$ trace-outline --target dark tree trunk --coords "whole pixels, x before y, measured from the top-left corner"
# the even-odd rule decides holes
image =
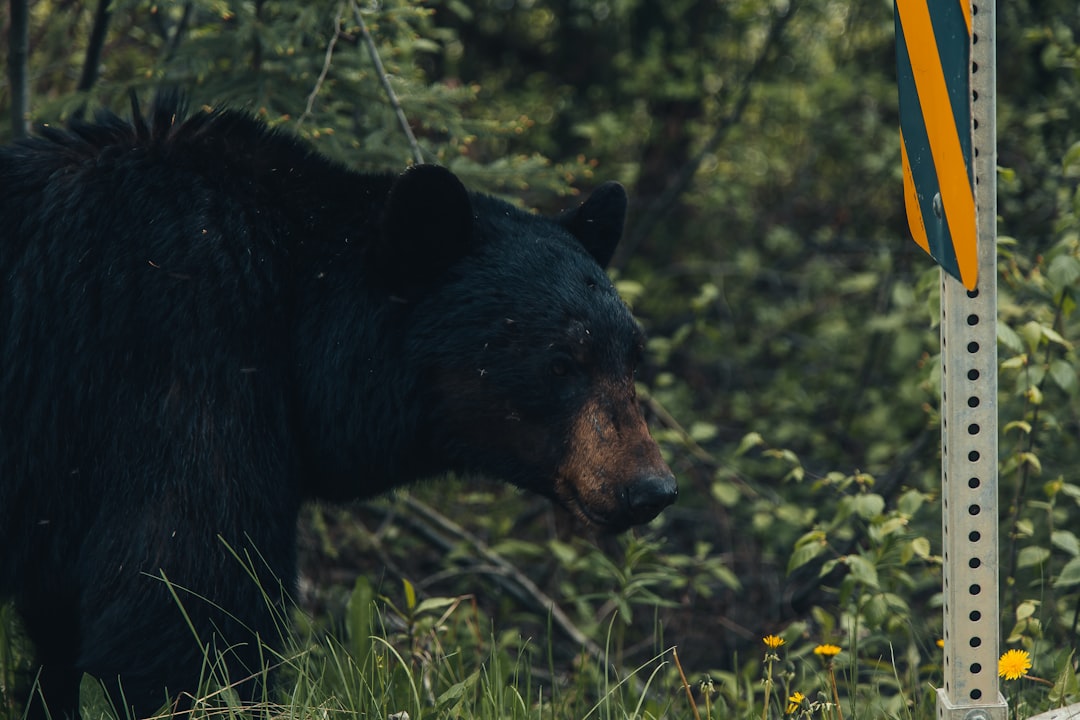
[[[85,92],[90,90],[96,82],[102,54],[111,15],[110,0],[99,0],[95,13],[94,22],[89,40],[81,75],[77,88],[79,92]]]
[[[9,81],[12,93],[11,108],[11,118],[13,138],[25,137],[29,132],[28,40],[29,34],[28,0],[10,0],[10,18],[8,64]]]

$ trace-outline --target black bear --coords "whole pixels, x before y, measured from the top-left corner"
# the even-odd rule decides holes
[[[27,700],[33,716],[77,717],[81,673],[100,678],[117,704],[142,717],[181,692],[194,690],[207,648],[225,648],[244,672],[259,666],[258,639],[273,643],[275,619],[293,583],[297,508],[306,498],[359,499],[445,472],[495,477],[551,497],[594,526],[614,532],[649,520],[677,497],[675,480],[650,436],[635,398],[634,373],[643,348],[643,334],[604,272],[622,232],[627,200],[621,185],[603,184],[586,202],[554,219],[469,191],[445,168],[421,165],[396,176],[355,173],[313,152],[300,141],[236,111],[186,113],[176,100],[162,100],[128,122],[107,114],[0,148],[0,598],[13,602],[37,651],[39,691]],[[237,558],[255,557],[260,590]]]

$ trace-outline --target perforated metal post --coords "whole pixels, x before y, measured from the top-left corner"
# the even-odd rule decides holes
[[[941,324],[944,644],[944,687],[938,690],[938,717],[942,720],[1007,720],[1007,706],[998,689],[997,661],[999,652],[998,493],[998,462],[996,222],[995,32],[993,0],[976,0],[972,4],[972,108],[975,191],[979,264],[977,289],[970,291],[942,270]]]

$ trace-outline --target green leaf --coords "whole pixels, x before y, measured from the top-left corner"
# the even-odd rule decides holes
[[[450,10],[462,20],[468,21],[473,18],[473,12],[469,4],[460,0],[452,0],[446,5]]]
[[[710,575],[730,589],[737,591],[742,589],[742,583],[736,574],[726,567],[718,564],[713,564],[707,568]]]
[[[1039,602],[1028,600],[1021,602],[1017,608],[1016,615],[1018,621],[1026,620],[1034,616],[1039,606]]]
[[[404,578],[402,579],[406,602],[406,607],[409,614],[412,615],[416,607],[416,595],[414,585],[408,580]]]
[[[492,545],[490,549],[497,554],[507,557],[518,557],[533,558],[546,556],[546,552],[543,546],[536,543],[514,538],[506,538]]]
[[[1005,360],[1000,363],[1000,368],[1003,370],[1019,369],[1025,367],[1028,363],[1028,355],[1025,353],[1021,353]]]
[[[1060,476],[1043,484],[1043,491],[1047,498],[1053,499],[1057,494],[1061,492],[1065,484],[1063,476]]]
[[[577,558],[578,554],[574,547],[567,543],[557,540],[552,540],[548,545],[553,555],[562,566],[567,566],[574,562]]]
[[[930,559],[931,555],[931,544],[928,538],[924,537],[919,537],[911,540],[911,545],[912,549],[917,556],[924,560]]]
[[[923,492],[916,490],[908,490],[901,495],[897,503],[897,508],[906,516],[914,516],[924,503],[926,498]]]
[[[361,575],[356,581],[346,607],[346,629],[350,652],[357,663],[362,664],[369,655],[371,643],[372,623],[374,592],[368,579]]]
[[[868,625],[875,627],[880,627],[885,624],[891,613],[885,598],[884,594],[875,594],[865,603],[862,609],[863,614]]]
[[[805,470],[800,466],[795,466],[783,477],[783,482],[792,481],[797,483],[801,483],[805,476]]]
[[[1022,353],[1024,349],[1024,345],[1019,335],[1009,326],[1002,322],[997,325],[997,339],[999,344],[1014,353]]]
[[[876,518],[884,511],[885,505],[885,500],[879,495],[871,493],[865,493],[850,497],[850,506],[852,511],[860,517],[864,519],[869,520]]]
[[[734,453],[736,457],[743,455],[752,448],[762,446],[765,444],[764,440],[760,434],[756,432],[750,432],[743,437],[738,447]]]
[[[1061,572],[1055,580],[1053,584],[1054,588],[1068,587],[1080,584],[1080,557],[1074,557],[1063,567]]]
[[[811,542],[795,548],[789,560],[787,571],[789,574],[794,570],[806,564],[821,554],[825,550],[826,544],[819,542]]]
[[[691,307],[696,310],[701,311],[712,305],[721,295],[721,291],[714,283],[706,282],[700,288],[699,294],[691,300]]]
[[[84,708],[82,717],[87,717],[86,708],[95,706],[106,707],[111,703],[106,693],[102,682],[90,675],[85,673],[81,676],[79,692],[80,702]],[[99,717],[109,717],[109,715],[102,713]],[[6,641],[9,638],[1,638]],[[95,712],[95,717],[99,716]]]
[[[481,670],[476,670],[463,680],[453,685],[448,688],[436,698],[436,707],[441,711],[445,712],[452,709],[449,706],[460,700],[466,693],[474,688],[480,678],[481,674]],[[451,712],[441,716],[452,717],[459,717],[459,712]]]
[[[428,612],[438,611],[450,606],[457,602],[457,598],[447,597],[436,597],[426,599],[420,602],[415,609],[415,614],[418,615]]]
[[[1071,343],[1064,338],[1055,330],[1049,327],[1044,326],[1041,328],[1043,337],[1052,342],[1060,345],[1067,349],[1072,347]]]
[[[633,306],[636,300],[645,294],[645,287],[641,282],[625,279],[619,279],[615,284],[617,292],[629,305]]]
[[[1003,429],[1003,433],[1007,433],[1014,429],[1020,430],[1022,434],[1029,435],[1032,430],[1031,424],[1029,422],[1021,420],[1015,420],[1006,424]]]
[[[411,49],[416,50],[433,53],[438,52],[442,47],[434,41],[423,38],[413,38],[411,41]]]
[[[800,464],[799,458],[794,452],[789,449],[771,449],[764,452],[766,456],[779,459],[789,464],[797,466]]]
[[[1080,556],[1080,541],[1072,532],[1065,530],[1057,530],[1052,533],[1051,538],[1051,543],[1056,547],[1074,557]]]
[[[849,569],[850,573],[853,578],[869,587],[878,588],[878,575],[875,566],[864,557],[857,555],[850,555],[843,559]]]
[[[908,525],[907,519],[902,517],[892,517],[883,522],[877,529],[880,538],[888,537],[888,535],[903,531]]]
[[[1050,363],[1049,370],[1049,375],[1062,390],[1071,395],[1077,390],[1077,373],[1075,368],[1068,362],[1062,359],[1057,359]]]
[[[817,605],[811,609],[811,613],[820,629],[820,633],[821,637],[828,638],[833,635],[836,627],[836,620],[833,615]]]
[[[1080,261],[1075,256],[1069,255],[1059,255],[1053,259],[1047,271],[1047,275],[1051,282],[1060,290],[1073,285],[1080,277]]]
[[[734,508],[741,498],[741,494],[738,487],[732,483],[718,480],[712,483],[710,488],[712,496],[720,503],[726,507]]]
[[[1033,320],[1026,323],[1019,329],[1019,333],[1023,340],[1026,348],[1029,354],[1034,353],[1038,348],[1044,336],[1044,327],[1036,321]]]
[[[1068,699],[1075,696],[1080,690],[1080,686],[1074,666],[1073,659],[1076,651],[1071,651],[1063,664],[1062,669],[1048,695],[1049,702],[1055,706],[1063,705]]]
[[[694,421],[691,425],[688,431],[689,436],[697,443],[703,443],[713,439],[718,433],[718,427],[713,423],[701,421]]]
[[[1060,304],[1062,316],[1067,319],[1070,318],[1077,307],[1077,303],[1073,296],[1073,292],[1066,290],[1062,290],[1059,294],[1059,296],[1063,294],[1065,296],[1057,300]]]
[[[1042,564],[1050,557],[1051,553],[1048,549],[1035,546],[1029,546],[1021,549],[1018,554],[1017,563],[1018,568],[1034,567]]]
[[[1080,140],[1071,146],[1066,152],[1063,158],[1062,165],[1065,176],[1071,178],[1080,177]]]

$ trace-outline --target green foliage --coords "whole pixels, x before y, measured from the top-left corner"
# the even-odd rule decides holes
[[[51,74],[56,67],[76,68],[85,44],[90,3],[75,2],[58,9],[53,1],[32,2],[35,26],[31,64],[49,68],[50,74],[38,75],[31,111],[34,121],[50,122],[99,104],[126,113],[129,90],[147,99],[158,87],[182,87],[192,105],[245,107],[272,123],[301,132],[323,152],[366,170],[400,169],[411,159],[410,151],[364,46],[348,0],[321,0],[309,3],[272,0],[238,3],[223,0],[159,4],[138,2],[115,3],[101,80],[91,93],[73,93],[71,74]],[[518,112],[477,113],[479,86],[432,79],[424,68],[439,60],[445,44],[453,41],[453,31],[436,25],[434,8],[399,0],[361,11],[427,160],[447,165],[476,187],[515,192],[531,187],[547,192],[566,193],[567,177],[590,177],[591,169],[575,157],[555,164],[533,152],[509,152],[502,139],[522,133],[532,122]],[[0,141],[10,135],[6,125],[0,133]],[[0,106],[6,110],[6,98],[0,94]]]

